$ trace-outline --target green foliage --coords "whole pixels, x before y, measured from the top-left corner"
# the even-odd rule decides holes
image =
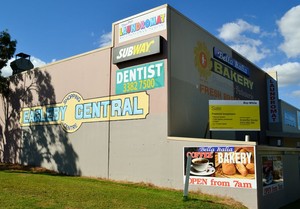
[[[17,42],[16,40],[12,40],[10,35],[7,30],[0,32],[0,69],[1,69],[6,66],[9,59],[12,58],[16,50],[16,46]]]
[[[8,93],[8,83],[7,79],[2,76],[1,73],[1,69],[7,65],[8,60],[12,58],[16,50],[16,46],[17,42],[16,40],[12,40],[10,35],[7,30],[0,32],[0,94],[1,94],[5,97],[7,97]]]
[[[183,201],[183,191],[162,189],[143,184],[125,183],[121,183],[97,179],[86,178],[55,175],[47,172],[43,173],[35,173],[31,171],[18,171],[2,170],[0,173],[0,186],[1,190],[0,195],[1,208],[28,208],[32,209],[37,208],[91,208],[130,209],[169,209],[167,208],[178,209],[186,208],[189,209],[213,209],[227,209],[246,209],[241,204],[237,203],[232,200],[198,193],[190,193],[188,201]]]

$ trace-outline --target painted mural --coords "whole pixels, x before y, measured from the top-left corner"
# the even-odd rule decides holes
[[[72,92],[65,96],[65,97],[61,103],[52,105],[30,107],[22,108],[21,112],[20,121],[21,126],[46,125],[52,124],[53,125],[61,125],[66,132],[74,132],[79,129],[82,123],[91,122],[111,121],[122,120],[145,119],[149,112],[149,96],[146,92],[142,92],[99,98],[89,99],[85,100],[78,92]]]
[[[194,62],[195,66],[199,72],[200,78],[200,84],[199,88],[201,94],[205,95],[212,99],[227,100],[244,99],[253,100],[254,98],[253,92],[254,88],[254,82],[249,78],[250,74],[250,69],[237,61],[227,54],[223,52],[215,47],[209,49],[204,42],[198,42],[194,48]],[[213,55],[209,52],[212,51]]]

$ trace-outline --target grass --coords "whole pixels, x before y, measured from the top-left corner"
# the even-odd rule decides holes
[[[89,209],[87,208],[134,209],[152,209],[161,208],[166,209],[170,208],[175,209],[180,209],[184,208],[193,209],[227,209],[239,209],[246,208],[242,204],[238,203],[231,199],[218,197],[199,193],[189,193],[189,197],[188,201],[183,201],[183,195],[182,191],[163,189],[144,184],[128,183],[109,181],[101,179],[97,179],[78,177],[65,176],[59,175],[47,170],[28,167],[22,167],[15,165],[0,164],[0,208],[8,209],[13,208],[31,209],[38,208]]]

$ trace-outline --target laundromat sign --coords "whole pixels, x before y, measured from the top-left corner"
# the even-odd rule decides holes
[[[83,122],[94,122],[113,121],[122,120],[145,119],[149,112],[149,95],[145,92],[141,92],[123,95],[118,95],[107,97],[96,98],[84,100],[80,94],[76,92],[72,92],[65,96],[62,102],[58,104],[23,108],[20,114],[20,122],[21,126],[48,125],[61,125],[66,132],[74,132],[79,129]]]
[[[134,39],[140,37],[141,37],[161,31],[166,29],[167,25],[167,13],[166,8],[162,8],[162,9],[157,10],[135,18],[124,21],[119,24],[119,43]]]

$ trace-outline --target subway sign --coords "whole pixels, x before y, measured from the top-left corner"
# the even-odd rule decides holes
[[[141,41],[122,46],[114,48],[113,49],[113,64],[115,64],[129,60],[130,60],[151,55],[160,53],[161,52],[160,41],[160,36],[156,36],[156,37],[151,38]]]

